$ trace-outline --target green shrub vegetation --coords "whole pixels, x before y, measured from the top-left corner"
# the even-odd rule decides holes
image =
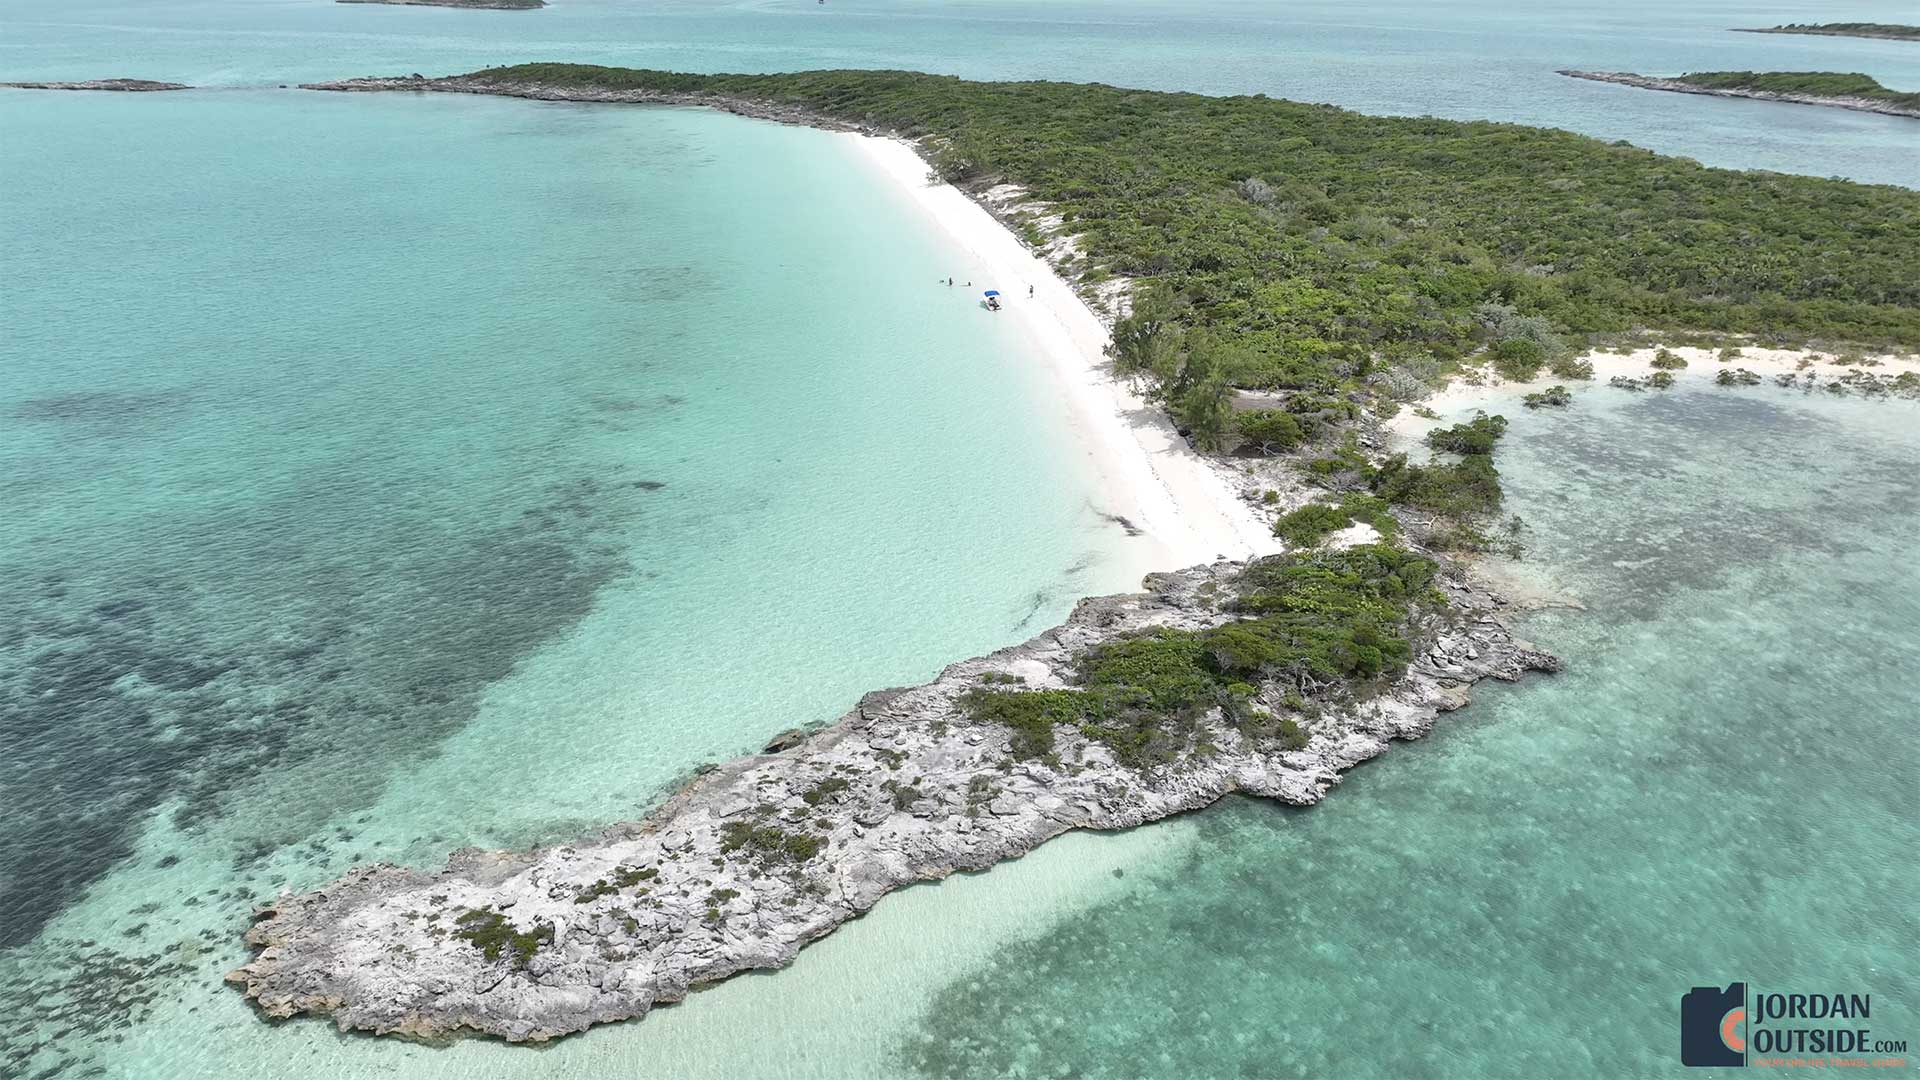
[[[848,789],[850,782],[843,777],[826,777],[800,794],[803,801],[810,806],[817,806],[830,799],[835,795]]]
[[[1525,394],[1522,405],[1530,409],[1536,409],[1544,407],[1566,407],[1572,403],[1572,395],[1564,385],[1553,385],[1542,391]]]
[[[1431,430],[1426,437],[1427,444],[1434,450],[1464,455],[1491,455],[1497,442],[1503,435],[1507,426],[1507,420],[1501,415],[1490,416],[1483,411],[1477,411],[1474,419],[1467,423]]]
[[[603,878],[582,889],[575,897],[575,903],[583,904],[657,878],[658,870],[651,868],[644,869],[622,866],[610,878]]]
[[[1685,369],[1689,364],[1684,358],[1666,348],[1659,348],[1650,362],[1651,367],[1657,370],[1668,371]]]
[[[1920,41],[1920,26],[1858,22],[1837,22],[1814,24],[1791,23],[1759,30],[1750,30],[1746,32],[1801,34],[1835,36],[1849,36]]]
[[[1064,724],[1109,747],[1120,762],[1136,769],[1166,764],[1195,751],[1200,719],[1217,707],[1229,723],[1254,737],[1277,739],[1284,748],[1298,749],[1307,738],[1291,718],[1278,717],[1249,703],[1257,681],[1277,681],[1305,694],[1330,694],[1352,689],[1354,683],[1398,674],[1413,654],[1405,633],[1414,606],[1435,603],[1434,563],[1391,545],[1378,543],[1335,552],[1313,552],[1272,557],[1251,563],[1238,580],[1234,606],[1243,618],[1202,632],[1163,628],[1091,649],[1076,658],[1078,685],[1073,689],[1031,691],[975,688],[962,701],[973,720],[1011,727],[1015,758],[1047,758],[1055,753],[1055,729]]]
[[[520,930],[500,912],[490,909],[471,909],[454,919],[457,927],[453,934],[480,949],[485,958],[491,961],[506,958],[517,968],[523,968],[541,948],[554,941],[554,929],[551,923],[536,920],[531,930]]]
[[[901,71],[822,71],[766,75],[703,75],[564,64],[526,64],[474,73],[490,80],[751,100],[920,138],[936,174],[962,186],[1014,182],[1058,212],[1080,251],[1063,269],[1085,282],[1132,278],[1131,311],[1114,326],[1110,351],[1117,373],[1137,381],[1200,449],[1280,453],[1319,439],[1351,418],[1292,406],[1236,414],[1236,389],[1296,391],[1314,401],[1358,408],[1368,397],[1415,401],[1468,362],[1490,361],[1505,379],[1593,377],[1577,354],[1600,337],[1638,331],[1754,334],[1772,344],[1815,337],[1878,346],[1920,346],[1920,276],[1912,273],[1912,252],[1920,249],[1920,192],[1827,179],[1724,170],[1559,131],[1505,124],[1364,115],[1257,95],[1225,98],[1050,82],[990,83]],[[1492,467],[1485,463],[1433,473],[1412,466],[1397,488],[1423,506],[1461,502],[1446,492],[1484,487]],[[1823,76],[1794,88],[1853,93],[1871,89],[1865,76]],[[1718,72],[1691,79],[1787,79]]]
[[[1293,449],[1308,439],[1308,430],[1297,417],[1283,410],[1256,410],[1241,414],[1238,420],[1239,432],[1245,443],[1270,455]]]
[[[1273,533],[1295,548],[1316,545],[1333,533],[1348,528],[1357,521],[1369,524],[1384,538],[1395,536],[1399,523],[1392,517],[1384,500],[1361,493],[1350,493],[1335,503],[1311,503],[1280,517],[1274,524]]]
[[[1410,462],[1405,454],[1394,454],[1377,466],[1368,468],[1367,484],[1374,493],[1389,502],[1462,519],[1489,514],[1499,509],[1504,498],[1498,474],[1490,454],[1465,455],[1456,463],[1431,462],[1423,465]]]
[[[798,830],[788,830],[774,824],[751,820],[735,820],[725,824],[722,829],[721,851],[729,853],[744,851],[763,865],[804,862],[816,856],[824,845],[823,839],[817,835]]]
[[[1827,338],[1877,345],[1920,346],[1920,276],[1912,273],[1912,253],[1920,248],[1920,191],[1809,177],[1723,170],[1559,131],[1495,123],[1375,116],[1257,96],[1225,98],[1046,82],[987,83],[896,71],[825,71],[775,75],[700,75],[536,63],[481,73],[491,78],[753,98],[928,139],[937,172],[959,184],[1017,183],[1058,210],[1085,255],[1069,269],[1093,280],[1118,275],[1148,280],[1139,305],[1114,331],[1115,364],[1148,382],[1199,444],[1219,446],[1233,438],[1232,387],[1337,391],[1429,382],[1483,349],[1511,376],[1554,364],[1568,343],[1639,328]]]
[[[1920,93],[1894,91],[1884,86],[1865,73],[1725,71],[1718,72],[1689,73],[1679,77],[1677,81],[1707,88],[1798,94],[1829,97],[1852,97],[1870,99],[1910,109],[1920,109]]]

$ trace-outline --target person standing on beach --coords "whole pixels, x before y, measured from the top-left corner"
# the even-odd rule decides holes
[[[1034,295],[1034,289],[1035,287],[1031,284],[1029,284],[1029,298],[1032,298]]]

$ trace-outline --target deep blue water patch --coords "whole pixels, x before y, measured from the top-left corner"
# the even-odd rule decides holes
[[[224,563],[226,547],[199,558],[151,560],[130,553],[49,573],[30,565],[0,566],[0,578],[29,584],[0,592],[0,745],[0,791],[7,793],[10,826],[0,839],[0,947],[24,944],[58,910],[126,853],[148,810],[174,800],[176,827],[193,828],[257,775],[289,761],[333,754],[366,761],[356,785],[335,792],[334,813],[372,800],[393,768],[424,753],[473,714],[481,689],[508,673],[515,661],[584,616],[599,588],[629,566],[608,532],[639,510],[650,491],[646,485],[584,478],[556,485],[508,525],[448,538],[427,522],[364,522],[362,542],[342,550],[320,532],[286,535],[285,523],[243,512],[222,527],[234,537],[273,537],[277,566],[244,572]],[[260,827],[266,848],[310,829],[301,807]]]

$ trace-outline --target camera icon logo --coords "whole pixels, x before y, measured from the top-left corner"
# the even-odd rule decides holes
[[[1681,1056],[1683,1065],[1693,1067],[1740,1067],[1746,1064],[1746,1037],[1742,1027],[1747,1018],[1745,982],[1732,982],[1724,990],[1714,987],[1695,987],[1682,997],[1680,1004]]]

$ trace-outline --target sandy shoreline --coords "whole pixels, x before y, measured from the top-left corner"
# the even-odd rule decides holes
[[[902,140],[848,132],[835,133],[904,191],[973,259],[973,265],[955,283],[972,279],[975,294],[988,287],[1003,291],[1004,311],[982,317],[1014,320],[1038,346],[1067,407],[1069,430],[1091,459],[1106,503],[1101,510],[1128,519],[1158,550],[1142,564],[1158,569],[1193,565],[1223,557],[1237,559],[1278,551],[1281,546],[1213,465],[1187,445],[1162,411],[1110,376],[1105,355],[1108,329],[1070,286],[985,209],[952,185],[929,182],[928,167],[911,144]]]

